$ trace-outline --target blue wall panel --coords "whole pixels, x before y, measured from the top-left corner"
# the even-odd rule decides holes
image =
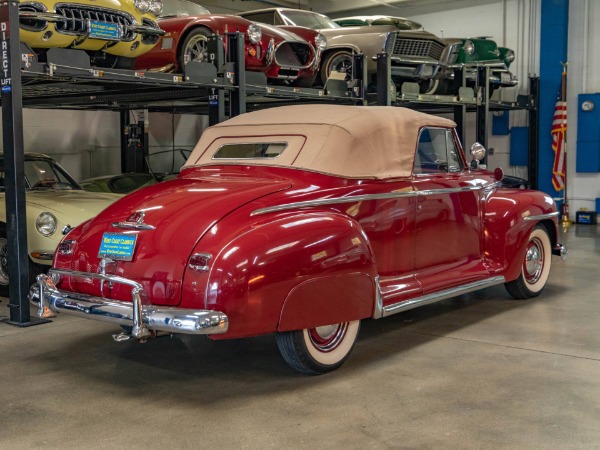
[[[578,116],[577,149],[576,160],[576,172],[600,172],[600,93],[593,94],[580,94],[578,98],[578,107],[579,109]],[[593,109],[588,111],[584,111],[581,106],[584,101],[591,101],[595,105]]]
[[[510,131],[510,166],[528,166],[529,138],[529,127],[512,127]]]
[[[556,198],[557,193],[552,184],[552,170],[554,159],[554,153],[552,149],[551,129],[555,103],[560,88],[562,69],[561,62],[567,62],[568,32],[568,20],[569,0],[542,0],[541,11],[540,64],[540,92],[539,107],[540,121],[538,167],[538,181],[539,189]]]

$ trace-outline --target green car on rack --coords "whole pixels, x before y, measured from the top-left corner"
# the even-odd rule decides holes
[[[474,87],[477,81],[477,67],[486,66],[490,68],[489,73],[490,93],[501,87],[512,87],[518,84],[517,77],[510,72],[509,68],[515,57],[514,51],[505,47],[499,47],[495,41],[489,37],[476,37],[474,38],[446,38],[442,39],[451,47],[450,51],[452,55],[449,59],[444,72],[449,76],[440,80],[435,93],[440,94],[456,93],[461,85],[460,81],[454,79],[453,69],[464,68],[467,86]],[[336,23],[344,27],[394,25],[400,30],[423,30],[422,25],[405,18],[388,16],[355,16],[335,19]],[[415,40],[414,45],[424,45],[422,42]]]

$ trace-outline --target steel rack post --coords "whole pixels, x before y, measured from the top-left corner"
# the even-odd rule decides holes
[[[225,100],[224,89],[216,88],[210,88],[209,99],[209,125],[214,125],[225,120]],[[225,62],[224,50],[222,37],[218,35],[213,35],[208,38],[208,59],[217,67],[217,72],[221,70]]]
[[[126,110],[120,112],[120,123],[122,132],[121,139],[121,172],[126,173],[134,172],[137,173],[148,173],[146,159],[148,152],[147,115],[145,110]],[[131,115],[135,115],[135,120],[131,120]]]
[[[0,5],[0,40],[4,49],[1,53],[3,69],[0,74],[4,156],[6,219],[5,229],[7,240],[8,255],[1,255],[7,265],[9,280],[9,301],[10,317],[7,323],[22,327],[44,323],[49,321],[31,317],[28,299],[29,264],[27,246],[26,206],[24,167],[24,150],[21,71],[21,58],[19,34],[19,2],[13,1]]]
[[[532,189],[538,189],[538,170],[539,148],[539,111],[538,107],[539,103],[539,89],[540,81],[539,77],[529,77],[529,89],[531,108],[529,111],[529,131],[528,166],[528,178],[529,184]]]
[[[477,73],[477,78],[479,89],[479,98],[476,109],[476,121],[477,125],[476,134],[477,143],[478,142],[488,149],[488,128],[489,106],[488,96],[489,88],[489,67],[485,66],[479,66]],[[482,161],[482,164],[487,164],[487,151],[486,154]]]
[[[467,108],[465,103],[461,102],[459,97],[459,104],[454,106],[454,120],[457,125],[456,130],[459,137],[463,146],[466,145],[466,120]],[[466,86],[466,79],[464,67],[459,68],[454,70],[454,74],[455,86],[464,87]]]
[[[384,106],[390,106],[392,101],[391,96],[391,72],[390,55],[386,52],[377,54],[377,105]]]
[[[353,55],[352,74],[352,80],[351,84],[353,97],[356,98],[358,105],[366,105],[367,103],[366,95],[367,79],[367,70],[365,62],[365,55],[361,53]]]
[[[237,32],[233,33],[227,33],[227,61],[233,63],[233,68],[232,81],[236,89],[230,93],[230,117],[234,117],[246,112],[246,87],[245,64],[245,49],[244,34]]]

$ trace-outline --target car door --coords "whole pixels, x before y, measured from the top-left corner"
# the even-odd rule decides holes
[[[484,182],[471,174],[464,158],[454,130],[449,128],[425,127],[420,131],[413,172],[413,186],[417,194],[415,246],[414,258],[415,272],[425,294],[487,277],[488,273],[483,264],[482,245],[481,197]]]

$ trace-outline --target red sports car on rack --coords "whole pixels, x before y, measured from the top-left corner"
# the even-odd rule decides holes
[[[133,192],[66,235],[57,249],[49,276],[41,275],[31,291],[31,298],[44,312],[48,309],[121,325],[124,331],[115,340],[137,339],[144,341],[160,333],[204,334],[218,340],[275,333],[282,356],[294,368],[306,374],[321,374],[339,367],[347,358],[357,338],[361,319],[376,319],[493,285],[504,284],[511,296],[524,299],[540,295],[549,277],[552,254],[565,254],[558,241],[557,210],[551,197],[536,190],[503,188],[501,168],[492,173],[476,166],[486,152],[480,144],[473,144],[471,165],[466,159],[452,121],[403,108],[326,105],[303,105],[268,109],[244,114],[206,130],[177,178]]]
[[[302,27],[290,27],[283,29],[261,24],[257,24],[238,16],[217,14],[212,14],[205,8],[197,4],[183,0],[164,0],[162,13],[158,18],[159,27],[166,32],[152,51],[136,59],[135,69],[143,69],[182,72],[185,65],[192,60],[203,62],[207,57],[207,37],[214,34],[223,35],[228,32],[242,32],[245,37],[245,58],[246,70],[263,72],[270,81],[284,81],[300,86],[311,87],[319,68],[321,52],[326,47],[326,38],[316,31]]]

